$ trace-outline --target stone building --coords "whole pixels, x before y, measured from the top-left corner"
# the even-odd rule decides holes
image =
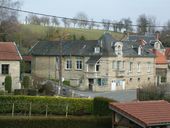
[[[159,39],[159,33],[157,33],[155,34],[138,35],[130,35],[127,40],[130,41],[138,42],[142,45],[146,45],[149,50],[154,54],[156,58],[155,59],[156,76],[155,82],[156,84],[157,85],[165,84],[167,82],[168,74],[169,73],[168,70],[168,62],[166,58],[166,51],[163,45],[162,46],[162,42]]]
[[[134,89],[140,86],[147,85],[155,81],[155,57],[153,53],[149,50],[147,45],[142,45],[138,43],[131,41],[118,41],[114,40],[110,34],[106,33],[99,40],[77,41],[63,41],[62,43],[58,41],[45,41],[39,42],[33,47],[31,51],[32,57],[32,75],[50,79],[59,79],[60,58],[62,58],[62,74],[63,80],[69,81],[71,85],[83,90],[102,91],[110,91],[128,89]]]
[[[17,89],[19,89],[21,87],[20,82],[20,61],[22,58],[14,42],[0,42],[0,67],[1,65],[0,70],[0,90],[4,90],[4,81],[6,76],[9,75],[12,77],[12,90]]]

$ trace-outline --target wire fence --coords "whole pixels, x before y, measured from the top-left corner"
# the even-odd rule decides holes
[[[85,114],[86,109],[85,111],[86,108],[79,109],[73,108],[74,107],[68,104],[43,104],[35,103],[29,102],[31,103],[0,103],[0,115],[4,116],[5,115],[11,115],[12,117],[17,116],[30,116],[28,117],[34,116],[38,116],[40,115],[46,117],[54,115],[59,115],[67,117],[69,115],[74,115],[87,114],[86,112]],[[89,114],[91,113],[87,113]]]

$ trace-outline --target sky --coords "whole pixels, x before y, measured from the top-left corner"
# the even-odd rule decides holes
[[[106,19],[119,21],[123,18],[130,18],[133,22],[135,25],[137,19],[139,15],[144,14],[148,16],[155,16],[157,21],[157,25],[164,25],[170,18],[170,0],[22,0],[23,4],[22,9],[25,10],[42,13],[58,16],[73,18],[76,14],[80,12],[84,12],[88,17],[90,19],[96,20],[97,21],[101,21],[102,19]]]

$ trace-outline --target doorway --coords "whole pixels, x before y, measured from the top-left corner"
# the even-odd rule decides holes
[[[94,79],[88,79],[89,83],[89,91],[93,91],[93,89]]]

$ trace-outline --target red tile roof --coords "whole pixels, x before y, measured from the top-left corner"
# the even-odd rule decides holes
[[[110,103],[110,108],[115,111],[121,113],[130,119],[134,120],[139,123],[145,126],[154,126],[165,123],[169,123],[170,125],[170,103],[166,102],[168,101],[161,100],[159,101],[140,101],[128,103]]]
[[[166,48],[165,51],[165,55],[167,58],[168,60],[170,56],[170,48]]]
[[[156,55],[156,64],[167,64],[168,62],[165,55],[157,50],[153,50],[152,52]]]
[[[16,47],[15,43],[11,42],[0,42],[0,61],[16,61],[21,60],[21,59],[20,55]]]

